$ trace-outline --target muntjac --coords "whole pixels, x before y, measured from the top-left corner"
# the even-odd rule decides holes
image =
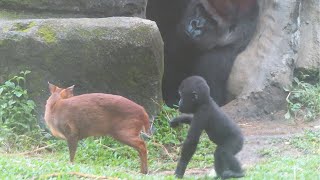
[[[134,148],[138,151],[141,163],[141,173],[145,174],[148,172],[147,157],[147,150],[145,142],[140,137],[140,132],[142,131],[148,134],[150,133],[149,119],[148,115],[143,107],[128,99],[121,96],[109,94],[97,93],[86,94],[75,96],[73,94],[73,86],[63,89],[49,83],[49,88],[51,95],[46,102],[45,115],[45,121],[52,134],[55,136],[66,140],[68,145],[70,157],[70,161],[73,162],[77,147],[78,141],[90,136],[110,136],[122,143],[130,146]]]

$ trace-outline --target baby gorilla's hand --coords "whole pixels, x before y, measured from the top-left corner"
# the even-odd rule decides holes
[[[178,118],[175,118],[173,119],[169,122],[170,126],[170,127],[174,128],[178,126],[179,124],[178,120],[177,122]]]
[[[193,115],[189,114],[182,114],[172,119],[169,123],[170,123],[170,127],[174,128],[178,126],[181,123],[190,124],[193,118]]]

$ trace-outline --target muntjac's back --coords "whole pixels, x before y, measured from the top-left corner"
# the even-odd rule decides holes
[[[55,105],[55,107],[52,112],[57,120],[64,119],[64,123],[74,124],[75,131],[78,131],[79,136],[81,139],[90,136],[96,136],[111,135],[115,133],[114,131],[119,129],[132,128],[132,124],[135,124],[135,126],[143,126],[147,124],[145,128],[148,129],[149,127],[148,122],[141,121],[141,119],[147,119],[146,113],[143,107],[121,96],[113,95],[109,94],[95,93],[90,94],[85,94],[58,101]]]

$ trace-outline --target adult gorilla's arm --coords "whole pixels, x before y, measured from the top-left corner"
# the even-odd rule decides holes
[[[181,114],[180,116],[176,117],[170,121],[170,127],[174,127],[173,128],[178,126],[180,123],[191,124],[192,118],[193,120],[193,115],[191,114]]]
[[[181,153],[181,157],[178,163],[177,167],[175,171],[175,174],[177,178],[182,178],[185,172],[187,166],[191,158],[196,150],[199,139],[203,130],[200,123],[192,121],[191,124],[187,137],[184,142],[183,145]]]

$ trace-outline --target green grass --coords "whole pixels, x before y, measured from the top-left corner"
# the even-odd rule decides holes
[[[281,156],[281,152],[274,153],[273,151],[267,151],[266,154],[269,155],[267,160],[249,169],[247,173],[247,177],[243,179],[272,180],[302,179],[309,180],[320,180],[320,131],[312,131],[308,130],[310,131],[305,131],[305,133],[294,137],[289,140],[291,147],[296,149],[304,154],[298,157],[285,156]]]
[[[320,155],[308,155],[297,158],[295,157],[282,157],[280,156],[271,158],[260,164],[258,164],[247,171],[247,176],[241,179],[266,180],[293,180],[297,179],[302,180],[320,180]]]
[[[302,155],[298,157],[292,156],[281,156],[281,152],[274,152],[274,150],[267,150],[260,153],[265,154],[268,158],[263,162],[251,168],[247,171],[247,175],[244,179],[270,180],[293,180],[297,179],[306,180],[320,180],[320,130],[316,131],[307,130],[303,134],[292,137],[289,141],[291,147],[296,149],[302,153]]]
[[[0,159],[1,179],[7,178],[8,179],[24,179],[41,177],[43,178],[54,173],[61,173],[60,178],[64,179],[71,176],[66,173],[71,172],[80,172],[86,174],[92,174],[99,176],[117,177],[123,179],[127,178],[130,179],[157,179],[161,177],[163,179],[174,179],[172,175],[166,176],[150,174],[152,175],[140,175],[136,170],[129,168],[129,169],[122,166],[113,166],[106,164],[84,163],[78,162],[74,164],[70,164],[67,160],[68,159],[60,158],[65,156],[63,154],[47,154],[30,157],[15,155],[17,156],[9,155],[1,155]],[[320,156],[312,155],[298,158],[288,157],[280,157],[272,158],[247,170],[246,177],[241,179],[271,180],[274,179],[278,180],[297,179],[315,180],[320,179]],[[187,179],[196,179],[196,176],[187,176]]]
[[[123,179],[174,179],[173,175],[159,175],[158,172],[165,170],[174,170],[180,150],[178,145],[175,150],[168,148],[171,158],[164,151],[162,147],[155,145],[153,141],[148,141],[149,157],[148,161],[150,174],[146,175],[139,174],[139,162],[137,153],[131,148],[122,145],[108,138],[90,138],[79,143],[79,148],[76,155],[76,159],[74,164],[69,163],[69,157],[67,148],[65,142],[61,141],[56,141],[57,144],[51,149],[53,152],[45,152],[31,156],[0,154],[0,179],[26,179],[35,178],[46,179],[47,176],[54,173],[60,173],[56,179],[77,179],[78,177],[72,175],[68,175],[69,172],[79,172],[99,176],[117,177]],[[293,137],[290,141],[290,145],[304,153],[300,157],[283,156],[277,153],[270,153],[273,155],[267,156],[266,160],[246,170],[246,177],[241,179],[272,180],[302,179],[309,180],[320,180],[320,142],[318,138],[320,131],[308,131],[301,136]],[[206,135],[203,135],[197,151],[187,168],[211,168],[213,164],[213,155],[214,145],[210,143]],[[186,179],[207,179],[205,175],[199,176],[186,176]],[[307,146],[311,151],[305,151]]]
[[[43,178],[50,174],[55,173],[60,173],[60,178],[64,178],[68,177],[67,172],[80,172],[88,174],[93,174],[99,176],[107,176],[112,177],[127,178],[130,176],[141,176],[134,171],[126,170],[123,166],[116,167],[98,164],[87,164],[78,162],[74,164],[69,163],[66,159],[62,160],[63,155],[54,153],[55,154],[49,154],[38,156],[33,157],[15,156],[7,156],[5,155],[0,158],[0,168],[2,171],[0,177],[1,179],[5,178],[10,179],[20,179],[39,178]]]
[[[295,137],[292,140],[291,138],[290,144],[301,151],[306,154],[316,154],[320,156],[320,131],[306,131],[303,135]]]
[[[6,178],[11,179],[25,179],[42,177],[54,173],[60,173],[62,179],[70,177],[66,172],[79,172],[87,174],[93,174],[99,176],[107,176],[132,179],[157,179],[161,178],[170,179],[174,179],[172,175],[164,177],[160,175],[149,175],[145,176],[138,173],[140,164],[137,152],[131,148],[123,145],[109,138],[90,138],[80,143],[79,144],[74,164],[69,163],[69,157],[68,150],[65,143],[62,141],[57,144],[51,153],[46,152],[32,156],[12,155],[0,154],[0,169],[2,169],[2,173],[0,173],[0,179]],[[167,150],[169,154],[164,153],[164,147],[157,145],[153,142],[149,140],[148,145],[148,157],[149,169],[151,173],[155,173],[155,171],[173,170],[176,165],[179,153],[179,147],[173,150]],[[214,148],[209,150],[213,145],[207,147],[208,140],[206,136],[203,136],[199,148],[189,166],[189,168],[195,167],[200,168],[211,167],[213,163],[213,157],[212,153]],[[193,179],[196,177],[188,177]],[[200,148],[206,146],[205,148],[201,149]]]

